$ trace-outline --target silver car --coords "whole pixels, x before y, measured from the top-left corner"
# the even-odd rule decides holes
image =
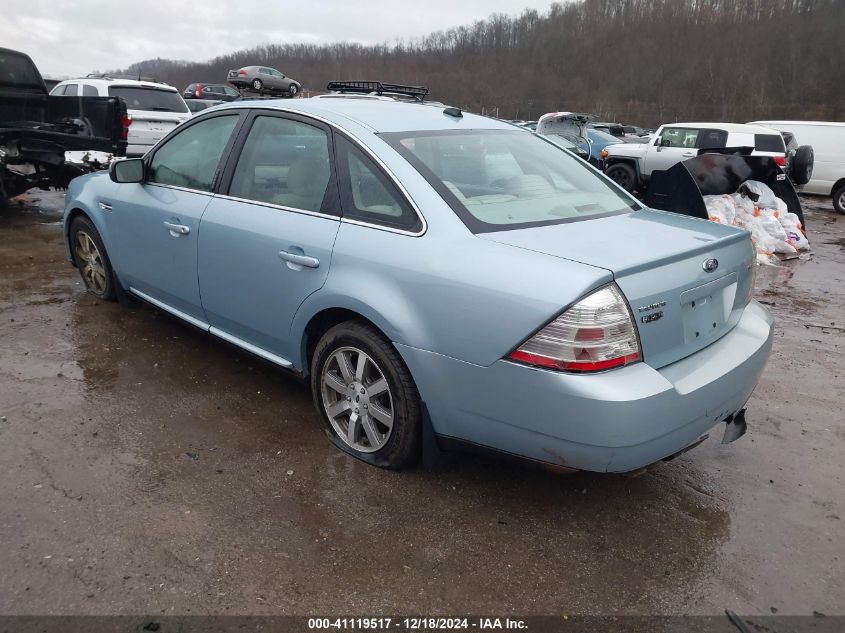
[[[294,98],[302,89],[301,84],[295,80],[272,68],[257,66],[248,66],[235,70],[229,70],[227,78],[228,82],[239,89],[250,88],[260,93],[267,92],[284,94]]]

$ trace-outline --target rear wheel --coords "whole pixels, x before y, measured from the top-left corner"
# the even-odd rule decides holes
[[[252,88],[256,91],[261,92],[263,87],[263,82],[259,79],[254,79],[252,82]]]
[[[633,192],[636,187],[636,172],[632,166],[626,163],[615,163],[607,168],[606,175],[624,189],[629,192]]]
[[[115,300],[116,296],[113,272],[102,240],[96,228],[88,219],[80,216],[72,222],[70,232],[71,247],[74,261],[81,275],[87,290],[101,299],[111,301]]]
[[[833,192],[832,195],[834,208],[837,212],[841,214],[845,214],[845,184],[838,186]]]
[[[321,416],[327,435],[338,448],[367,463],[383,468],[400,469],[409,465],[418,457],[421,432],[421,407],[419,395],[410,373],[395,348],[376,330],[365,322],[351,321],[337,325],[326,332],[317,344],[311,363],[311,384],[314,403]]]

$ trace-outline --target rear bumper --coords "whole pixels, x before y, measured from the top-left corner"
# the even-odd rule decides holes
[[[146,154],[154,145],[154,143],[146,144],[142,144],[132,143],[127,146],[126,157],[140,157]]]
[[[743,408],[758,381],[772,348],[773,319],[757,302],[751,302],[733,330],[708,347],[680,361],[657,370],[644,362],[594,375],[572,375],[526,367],[501,360],[486,368],[433,353],[398,345],[414,377],[431,416],[433,428],[436,434],[567,468],[604,472],[625,472],[638,469],[675,454],[698,440],[701,436]]]

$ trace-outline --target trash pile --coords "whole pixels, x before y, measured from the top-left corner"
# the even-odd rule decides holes
[[[775,264],[781,260],[797,257],[803,251],[809,251],[810,246],[797,215],[789,212],[786,203],[775,195],[771,188],[764,183],[753,180],[747,180],[740,187],[737,193],[731,194],[703,196],[709,220],[720,223],[744,228],[750,231],[758,254],[758,262],[766,264]]]

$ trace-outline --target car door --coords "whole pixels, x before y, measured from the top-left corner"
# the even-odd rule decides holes
[[[199,283],[203,308],[214,334],[286,367],[298,342],[289,342],[288,335],[293,317],[303,300],[324,285],[330,267],[333,247],[339,224],[339,205],[333,165],[333,150],[330,130],[323,124],[295,115],[255,109],[250,115],[235,151],[238,157],[229,161],[219,195],[211,201],[202,220],[198,258]]]
[[[205,320],[200,301],[197,277],[197,241],[201,217],[211,199],[214,182],[219,176],[221,163],[233,141],[240,114],[230,110],[198,119],[188,124],[160,144],[146,159],[145,182],[137,184],[120,184],[116,198],[105,202],[111,205],[109,222],[115,246],[111,251],[122,280],[129,290],[147,300],[202,326]]]
[[[656,170],[667,170],[677,163],[697,156],[696,148],[699,130],[693,128],[671,127],[664,127],[660,135],[656,137],[645,157],[645,172],[649,174]]]

